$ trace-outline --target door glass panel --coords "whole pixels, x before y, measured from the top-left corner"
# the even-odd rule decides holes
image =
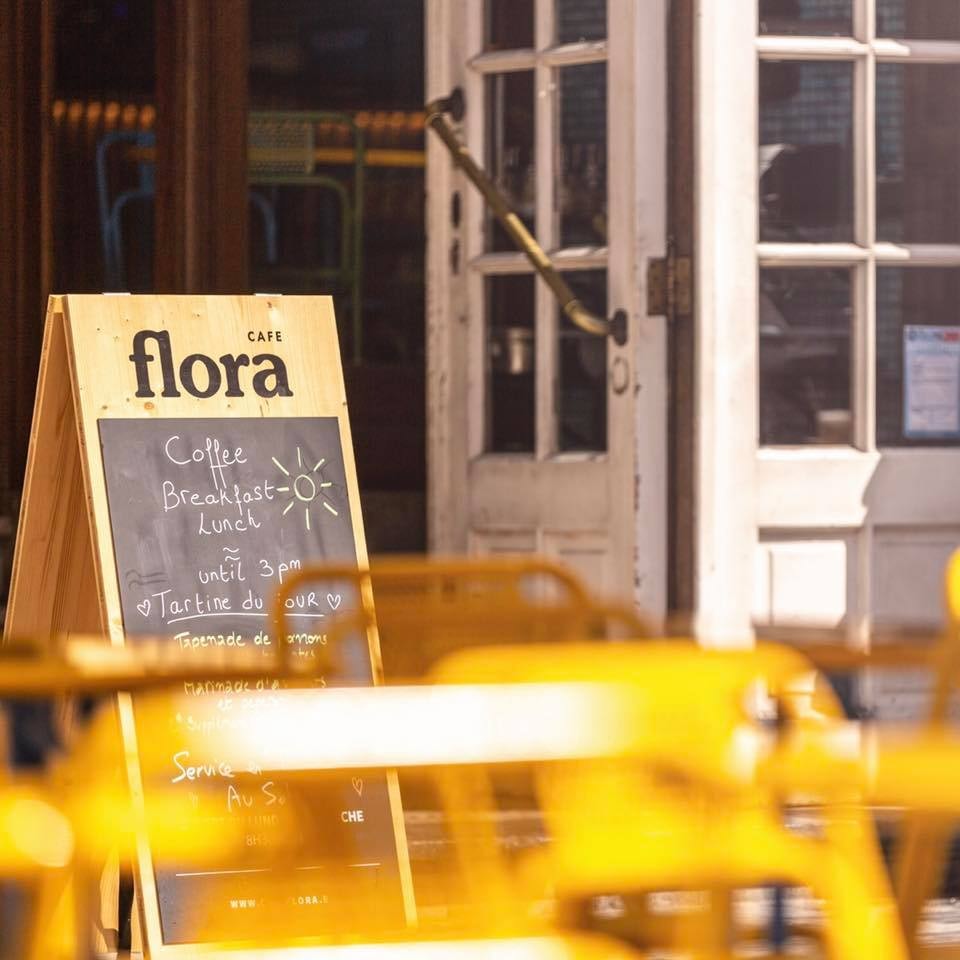
[[[563,44],[591,40],[600,40],[606,38],[607,28],[607,0],[556,0],[555,12],[557,28],[557,42]]]
[[[558,310],[557,406],[558,410],[557,447],[560,452],[579,451],[605,451],[607,447],[607,390],[606,386],[607,338],[586,333],[572,324],[562,311]],[[573,291],[588,308],[604,317],[607,311],[607,277],[605,269],[565,273],[564,277]]]
[[[487,0],[485,11],[485,50],[515,49],[532,48],[534,44],[534,0]]]
[[[536,186],[534,125],[534,75],[532,71],[491,75],[486,81],[487,118],[486,167],[513,209],[529,230],[534,233]],[[487,208],[486,215],[486,250],[491,251],[514,251],[516,246]]]
[[[607,93],[606,63],[595,63],[560,69],[559,74],[560,98],[558,168],[559,172],[560,246],[601,245],[607,244],[607,168],[606,143]]]
[[[762,241],[807,242],[853,241],[853,191],[852,112],[853,64],[842,63],[776,61],[760,63],[759,159],[760,235]]]
[[[883,445],[955,445],[960,443],[960,314],[957,309],[960,298],[960,268],[909,268],[891,267],[878,269],[877,284],[877,443]]]
[[[510,275],[486,277],[487,328],[486,339],[487,375],[486,406],[486,451],[498,453],[533,453],[535,445],[535,370],[536,340],[534,320],[535,288],[533,275]]]
[[[759,7],[759,34],[821,36],[852,35],[852,0],[760,0]]]
[[[851,388],[851,277],[849,269],[761,269],[760,274],[759,348],[760,368],[760,444],[768,445],[832,443],[847,444],[852,443]]]
[[[910,243],[960,243],[960,169],[956,163],[960,151],[960,65],[924,65],[878,64],[877,71],[877,183],[878,238],[883,241]]]
[[[960,39],[960,4],[955,0],[877,0],[877,32],[879,36],[918,39],[931,39],[954,40]]]

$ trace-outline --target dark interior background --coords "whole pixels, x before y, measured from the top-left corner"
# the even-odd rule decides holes
[[[246,292],[329,293],[335,295],[368,543],[371,552],[425,550],[425,527],[423,8],[422,0],[356,0],[350,3],[249,0],[249,111],[318,111],[345,113],[354,119],[378,161],[367,165],[363,179],[360,313],[363,341],[358,363],[352,348],[352,290],[324,274],[324,268],[338,262],[342,221],[330,191],[311,185],[250,186],[262,199],[236,196],[236,204],[249,203],[249,283]],[[55,81],[52,117],[54,197],[53,222],[53,278],[56,292],[154,291],[154,163],[165,131],[156,123],[156,8],[153,0],[57,0],[55,7]],[[115,221],[122,264],[118,272],[104,243],[108,220],[118,197],[127,193]],[[354,172],[349,162],[321,162],[316,172],[343,183],[352,197]],[[320,124],[316,130],[316,147],[351,147],[336,124]],[[268,256],[264,216],[267,210],[275,231],[273,257]],[[98,174],[97,150],[110,140]]]

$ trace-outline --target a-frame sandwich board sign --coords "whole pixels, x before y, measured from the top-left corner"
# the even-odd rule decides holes
[[[312,561],[367,564],[347,405],[332,303],[329,297],[67,295],[49,300],[27,470],[5,628],[6,636],[103,632],[113,644],[135,644],[138,637],[167,637],[181,649],[258,647],[287,642],[295,655],[310,657],[312,646],[325,641],[322,621],[354,599],[323,588],[293,599],[294,635],[270,637],[270,596],[284,575]],[[176,864],[157,862],[147,837],[138,838],[138,913],[145,952],[153,957],[190,956],[229,945],[251,944],[282,908],[289,944],[328,928],[329,917],[347,917],[350,903],[376,904],[383,925],[411,923],[415,908],[397,784],[391,775],[366,780],[359,792],[355,776],[317,796],[310,842],[281,870],[270,857],[270,810],[284,787],[271,781],[241,792],[228,776],[223,777],[224,817],[248,820],[258,849],[238,859],[179,870]],[[377,683],[381,672],[376,632],[331,653],[325,684]],[[120,708],[130,781],[140,803],[150,806],[150,790],[137,769],[136,703],[121,695]],[[328,887],[321,865],[329,844],[358,868],[350,875],[363,891]],[[188,761],[172,747],[169,783],[183,781],[185,806],[190,803]],[[217,701],[226,715],[258,698],[256,686]],[[184,689],[188,696],[222,696],[201,682]],[[344,816],[339,808],[362,809],[362,815]]]

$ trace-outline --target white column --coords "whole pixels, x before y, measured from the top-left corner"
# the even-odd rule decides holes
[[[695,31],[696,235],[695,275],[697,300],[695,484],[696,533],[695,632],[705,645],[730,646],[751,642],[751,613],[757,533],[755,513],[755,468],[758,426],[757,241],[757,160],[758,124],[756,35],[757,11],[756,0],[733,3],[697,0]]]

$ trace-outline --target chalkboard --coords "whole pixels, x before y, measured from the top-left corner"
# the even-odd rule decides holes
[[[309,585],[288,600],[288,636],[270,636],[270,597],[284,579],[310,562],[357,563],[357,552],[337,417],[203,418],[100,419],[98,423],[124,631],[127,641],[136,645],[138,636],[166,637],[182,651],[237,648],[273,656],[275,643],[287,643],[295,657],[315,658],[321,647],[330,664],[315,682],[325,685],[368,684],[374,679],[366,637],[358,634],[327,652],[324,622],[357,602],[343,583]],[[213,756],[197,756],[197,733],[188,708],[172,717],[168,781],[183,789],[183,818],[189,825],[197,769],[209,788],[222,792],[224,817],[241,818],[246,842],[234,859],[187,868],[154,861],[163,942],[226,941],[257,937],[282,906],[286,936],[310,935],[351,923],[351,909],[377,902],[379,924],[402,926],[404,914],[393,823],[385,777],[349,776],[327,785],[278,783],[260,773],[261,758],[251,757],[248,770],[222,772]],[[268,699],[283,696],[282,683],[266,678],[237,685],[199,681],[185,683],[183,694],[215,701],[224,722]],[[277,866],[274,811],[290,800],[304,819],[295,862]]]

